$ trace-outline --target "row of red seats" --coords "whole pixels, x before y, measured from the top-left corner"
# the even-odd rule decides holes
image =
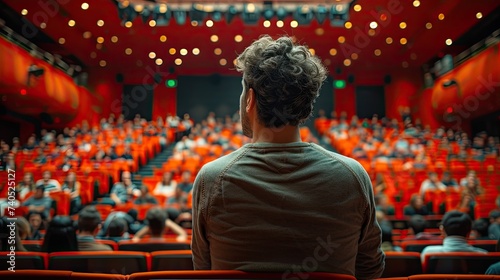
[[[192,252],[188,250],[172,251],[159,251],[150,253],[125,251],[117,252],[59,252],[55,253],[21,252],[16,252],[16,270],[31,269],[69,270],[77,272],[109,273],[126,274],[149,271],[168,270],[192,270]],[[410,277],[417,274],[484,274],[489,266],[500,261],[500,252],[484,254],[464,252],[442,253],[434,253],[426,254],[423,259],[419,253],[409,252],[387,252],[385,269],[381,277]],[[7,266],[8,252],[0,252],[1,266]]]
[[[227,270],[187,271],[162,271],[135,273],[129,275],[97,273],[82,273],[69,271],[35,270],[21,270],[14,273],[7,271],[0,271],[0,277],[3,279],[11,279],[15,280],[20,279],[55,280],[82,280],[86,279],[97,280],[139,280],[162,279],[281,279],[285,276],[290,279],[332,280],[355,280],[355,277],[347,275],[331,273],[317,272],[294,272],[286,275],[282,273],[245,272],[233,270],[231,271]],[[486,278],[490,280],[495,278]]]

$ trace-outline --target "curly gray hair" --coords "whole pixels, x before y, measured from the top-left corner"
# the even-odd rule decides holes
[[[301,45],[295,45],[290,37],[281,37],[274,41],[270,36],[265,35],[250,45],[238,57],[236,63],[236,69],[243,73],[244,87],[246,93],[250,87],[254,90],[256,98],[257,112],[259,119],[265,126],[278,128],[287,125],[296,126],[303,123],[311,116],[315,100],[319,95],[319,91],[323,82],[326,78],[327,71],[317,56],[312,56],[308,49]]]

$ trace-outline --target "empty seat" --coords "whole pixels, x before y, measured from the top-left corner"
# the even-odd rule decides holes
[[[154,240],[143,240],[139,241],[127,240],[117,242],[120,251],[134,251],[149,252],[165,250],[190,250],[190,242],[169,242]]]
[[[425,255],[423,263],[423,268],[425,273],[444,274],[484,274],[490,265],[500,261],[500,252],[483,254],[484,253],[458,252],[453,252],[449,253],[430,253]]]
[[[138,252],[128,252],[124,251],[120,252],[116,251],[82,251],[80,252],[58,252],[49,254],[49,263],[48,268],[52,270],[70,270],[76,272],[109,273],[126,275],[127,274],[138,272],[144,272],[149,270],[150,256],[148,253]]]
[[[35,252],[15,252],[15,270],[27,270],[46,269],[47,257],[48,257],[47,253]],[[10,256],[6,256],[10,252],[0,252],[0,270],[7,270],[11,266],[8,262],[10,261]]]
[[[193,270],[192,254],[192,250],[168,250],[164,251],[156,251],[151,253],[152,263],[151,267],[151,271],[177,270]]]
[[[139,280],[162,279],[313,279],[320,280],[325,279],[348,280],[356,280],[354,276],[340,274],[319,272],[300,272],[300,275],[291,273],[287,275],[283,273],[265,273],[247,272],[232,270],[210,270],[208,271],[199,270],[195,271],[162,271],[156,272],[134,273],[129,276],[128,280]]]
[[[408,276],[422,273],[422,267],[421,262],[420,253],[412,252],[386,252],[385,267],[382,277],[397,277]]]

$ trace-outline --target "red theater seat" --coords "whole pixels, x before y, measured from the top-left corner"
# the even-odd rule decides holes
[[[150,256],[148,253],[138,252],[96,251],[81,251],[77,252],[65,252],[49,253],[49,264],[48,268],[52,270],[70,270],[76,272],[109,273],[126,275],[131,273],[148,271],[150,263]]]
[[[39,252],[15,252],[15,270],[46,269],[47,263],[48,254]],[[7,270],[11,266],[8,262],[10,261],[10,256],[6,256],[10,252],[0,252],[0,270]],[[0,279],[5,279],[3,278],[0,277]]]
[[[72,272],[70,271],[46,270],[18,270],[14,273],[10,271],[0,271],[0,279],[4,280],[17,279],[23,280],[27,279],[46,280],[70,280]]]
[[[169,242],[153,240],[144,240],[138,241],[130,240],[118,241],[118,246],[120,251],[131,251],[150,252],[164,250],[190,250],[190,242]]]
[[[490,265],[500,261],[500,252],[490,253],[485,254],[481,253],[461,252],[453,252],[451,253],[430,253],[425,255],[423,262],[423,267],[424,273],[437,274],[484,274]]]
[[[448,274],[423,274],[421,275],[415,275],[408,277],[408,280],[430,280],[434,279],[439,280],[483,280],[500,279],[500,277],[499,276],[489,275],[469,274],[471,275]]]
[[[317,272],[301,272],[299,278],[299,275],[291,273],[289,275],[282,273],[262,273],[238,271],[220,270],[213,270],[207,271],[199,270],[197,271],[166,271],[156,272],[134,273],[129,276],[129,280],[139,280],[162,279],[309,279],[313,280],[314,279],[320,280],[324,279],[345,280],[356,280],[354,276],[340,274]]]
[[[151,271],[179,270],[193,270],[192,254],[192,250],[168,250],[164,251],[156,251],[151,253],[152,264],[151,267]]]
[[[395,277],[408,276],[416,274],[421,274],[422,272],[421,258],[419,253],[413,252],[385,252],[386,257],[385,268],[382,277]]]

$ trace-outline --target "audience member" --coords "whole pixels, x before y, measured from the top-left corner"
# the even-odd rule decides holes
[[[70,251],[78,251],[78,245],[76,233],[76,229],[74,224],[70,217],[57,215],[50,222],[47,228],[44,238],[41,251],[49,253],[53,252]]]
[[[21,241],[18,229],[12,221],[7,220],[7,217],[0,217],[0,251],[8,252],[12,251],[17,252],[15,251],[23,252],[27,251],[23,245]],[[12,236],[12,232],[14,232],[14,239],[9,238]],[[12,241],[12,240],[14,240],[14,245]]]
[[[393,244],[392,231],[392,227],[388,227],[383,225],[381,225],[382,237],[382,242],[381,249],[385,252],[403,252],[402,248]]]
[[[114,184],[111,190],[110,195],[111,200],[116,204],[114,205],[119,205],[124,204],[130,201],[135,197],[140,196],[141,192],[140,188],[133,184],[130,171],[124,171],[122,174],[122,181]]]
[[[381,193],[375,196],[375,198],[376,210],[384,212],[385,215],[389,215],[390,216],[395,214],[395,210],[393,205],[390,204],[388,199],[387,195]]]
[[[134,204],[158,204],[158,202],[156,198],[149,193],[149,190],[147,186],[143,185],[140,190],[141,190],[141,193],[139,197],[138,197],[134,200]]]
[[[434,192],[435,191],[446,191],[446,187],[439,179],[436,172],[429,172],[428,177],[428,179],[424,180],[421,185],[420,190],[420,194],[423,198],[426,192],[430,191]]]
[[[487,275],[500,275],[500,262],[496,262],[498,263],[493,264],[489,267],[485,273]],[[500,239],[498,239],[496,247],[496,252],[500,252]]]
[[[79,212],[78,223],[78,249],[81,251],[111,251],[112,249],[108,246],[104,244],[100,244],[95,241],[95,237],[99,231],[101,227],[101,217],[95,206],[90,205],[85,207]]]
[[[138,240],[144,236],[144,235],[149,234],[149,239],[164,240],[164,234],[167,228],[171,230],[178,235],[177,240],[180,241],[187,241],[187,235],[186,231],[174,222],[168,218],[167,212],[163,209],[159,207],[153,207],[146,212],[146,217],[145,221],[146,225],[139,231],[134,235],[133,239]]]
[[[45,228],[45,224],[44,222],[45,218],[42,212],[30,211],[26,217],[29,223],[30,227],[30,233],[26,239],[29,240],[39,240],[43,238],[42,233],[41,235],[40,230],[44,230]]]
[[[51,178],[51,172],[47,170],[42,173],[42,179],[37,180],[35,185],[38,187],[39,186],[43,185],[45,189],[45,192],[49,193],[50,192],[55,191],[59,191],[61,190],[61,186],[59,182],[56,180]]]
[[[122,240],[129,240],[128,227],[128,223],[126,219],[122,217],[119,217],[115,216],[109,223],[107,227],[106,235],[102,237],[100,237],[100,239],[111,240],[118,242]]]
[[[153,195],[161,195],[166,197],[167,199],[167,205],[174,202],[175,201],[175,197],[177,185],[177,183],[173,178],[173,173],[171,172],[165,172],[164,171],[163,176],[161,181],[157,183],[155,188],[153,191]]]
[[[422,261],[426,254],[440,252],[470,252],[487,253],[487,251],[483,249],[475,247],[467,243],[467,238],[471,232],[472,224],[471,218],[465,213],[453,210],[446,213],[443,217],[440,229],[444,237],[443,241],[443,245],[435,246],[428,246],[421,252]]]
[[[423,216],[416,214],[412,216],[411,216],[408,223],[409,230],[408,231],[408,236],[403,240],[437,240],[441,239],[441,237],[431,233],[424,231],[427,227],[428,223],[426,219]]]
[[[81,184],[80,182],[76,180],[76,174],[73,172],[69,172],[66,177],[66,179],[62,187],[62,190],[69,193],[71,198],[70,207],[70,214],[72,215],[78,213],[78,212],[82,206],[82,201],[80,196],[81,188]]]
[[[494,210],[490,212],[489,216],[490,220],[490,224],[488,230],[488,237],[491,239],[497,240],[500,239],[500,210]]]
[[[453,190],[458,191],[460,191],[460,187],[455,179],[453,179],[450,172],[448,171],[444,171],[443,174],[441,181],[442,185],[443,184],[448,188],[453,188]]]
[[[478,219],[473,222],[472,229],[470,236],[471,239],[482,240],[490,240],[488,230],[488,223],[483,219]]]
[[[410,200],[410,204],[404,207],[403,211],[405,216],[411,216],[416,214],[424,216],[431,214],[426,205],[424,205],[422,197],[418,194],[417,195],[416,193],[411,196]]]
[[[27,206],[29,211],[35,211],[43,213],[44,218],[48,220],[50,220],[50,212],[52,205],[53,201],[50,197],[46,197],[45,194],[45,188],[43,184],[37,186],[34,194],[29,198],[23,202],[22,206]]]
[[[21,201],[22,201],[26,198],[28,194],[35,191],[35,184],[32,172],[28,172],[24,174],[22,182],[16,185],[17,198]]]

